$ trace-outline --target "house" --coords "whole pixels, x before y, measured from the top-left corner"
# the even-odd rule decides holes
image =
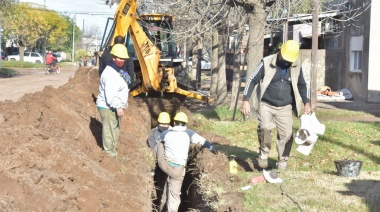
[[[332,33],[327,40],[329,48],[326,51],[326,64],[329,64],[325,71],[326,75],[326,84],[333,89],[348,88],[353,94],[355,100],[371,102],[380,102],[380,85],[379,80],[380,76],[379,67],[375,66],[377,52],[380,46],[380,12],[380,2],[375,0],[368,0],[356,1],[352,0],[344,5],[346,9],[352,11],[345,17],[355,17],[349,23],[341,22],[338,25],[341,31],[338,36]]]
[[[380,102],[380,84],[378,80],[380,77],[379,67],[375,67],[376,56],[376,52],[380,46],[380,12],[380,2],[373,0],[332,0],[322,5],[322,11],[319,15],[318,30],[318,50],[317,67],[318,71],[317,78],[317,86],[323,85],[327,85],[334,90],[338,90],[344,88],[348,88],[352,93],[355,100],[370,102]],[[301,59],[306,77],[310,79],[310,62],[312,38],[311,33],[312,30],[311,25],[312,17],[309,13],[304,15],[294,15],[288,20],[289,28],[287,35],[289,39],[297,40],[301,45]],[[267,47],[271,40],[276,48],[278,42],[282,42],[285,35],[284,30],[280,27],[276,30],[272,31],[270,36],[267,35],[264,44]],[[279,22],[284,17],[271,20]]]

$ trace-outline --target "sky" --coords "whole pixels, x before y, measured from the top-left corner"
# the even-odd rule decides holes
[[[105,0],[20,0],[20,2],[30,2],[45,6],[49,9],[53,10],[60,13],[68,13],[70,17],[74,17],[75,13],[76,25],[82,30],[87,28],[98,27],[101,33],[103,33],[105,26],[106,28],[107,18],[112,17],[116,11],[117,5],[115,5],[111,8],[110,6],[104,4]]]

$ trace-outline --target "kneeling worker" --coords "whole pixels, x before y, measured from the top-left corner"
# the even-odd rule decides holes
[[[162,171],[164,171],[169,177],[168,179],[166,208],[167,207],[168,212],[177,211],[180,204],[180,199],[181,189],[186,170],[185,167],[187,163],[190,143],[200,144],[209,149],[212,153],[216,154],[216,151],[212,144],[204,138],[195,132],[187,128],[188,119],[186,113],[180,112],[174,116],[174,126],[169,130],[164,131],[161,136],[161,142],[157,144],[157,155],[158,165]]]

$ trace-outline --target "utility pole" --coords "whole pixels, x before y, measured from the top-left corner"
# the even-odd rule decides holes
[[[317,98],[316,94],[317,82],[317,71],[318,73],[317,67],[317,63],[318,43],[318,25],[319,5],[319,0],[313,0],[312,24],[312,46],[311,59],[310,88],[310,92],[311,106],[314,112],[316,110],[317,106]]]
[[[289,32],[288,27],[289,29],[289,20],[290,6],[290,0],[288,0],[287,16],[286,23],[286,32],[284,44],[288,39],[288,36]]]

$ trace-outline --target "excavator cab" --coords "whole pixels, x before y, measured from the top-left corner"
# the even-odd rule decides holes
[[[160,59],[166,59],[168,58],[173,59],[177,59],[178,57],[176,49],[176,44],[174,38],[172,21],[173,17],[169,15],[159,14],[149,14],[147,15],[140,15],[140,20],[138,21],[142,27],[147,36],[148,36],[155,46],[157,46],[160,50]]]

